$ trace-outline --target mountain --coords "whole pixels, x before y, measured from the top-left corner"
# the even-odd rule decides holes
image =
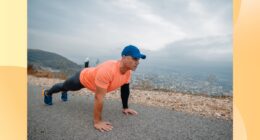
[[[49,70],[47,71],[58,72],[64,73],[67,76],[69,76],[78,71],[83,67],[64,57],[58,54],[41,50],[37,49],[28,49],[28,66],[32,66],[36,69]]]

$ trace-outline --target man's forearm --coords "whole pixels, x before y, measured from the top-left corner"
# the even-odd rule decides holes
[[[130,92],[129,86],[129,82],[128,84],[123,84],[125,85],[121,86],[121,94],[122,104],[124,109],[128,108],[128,100]]]
[[[97,123],[101,121],[102,120],[102,116],[103,102],[103,97],[97,96],[95,96],[94,107],[94,123]]]

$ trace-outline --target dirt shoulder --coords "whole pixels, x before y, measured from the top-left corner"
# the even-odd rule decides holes
[[[221,118],[227,120],[233,120],[232,111],[233,97],[212,97],[200,95],[196,95],[177,93],[171,92],[157,91],[153,91],[141,90],[131,89],[131,92],[129,100],[129,104],[133,103],[145,105],[150,106],[163,107],[172,110],[194,114],[207,117],[212,117]],[[57,79],[41,78],[29,75],[28,76],[28,83],[33,85],[37,85],[43,87],[43,88],[50,87],[54,84],[64,80]],[[106,95],[106,98],[109,99],[121,100],[119,90],[110,93]],[[84,89],[76,92],[72,92],[72,94],[77,95],[87,94],[88,95],[94,95],[89,91]]]

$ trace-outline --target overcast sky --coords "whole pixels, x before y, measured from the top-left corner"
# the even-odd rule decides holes
[[[121,49],[128,44],[132,44],[140,47],[142,51],[148,53],[162,52],[163,50],[167,51],[171,50],[175,55],[166,55],[170,57],[175,56],[179,52],[179,57],[173,59],[177,59],[181,57],[186,57],[185,60],[189,59],[191,60],[198,59],[219,61],[217,60],[232,62],[232,0],[138,0],[28,0],[28,38],[29,48],[37,48],[57,53],[79,63],[86,57],[113,56],[116,52],[119,59]]]

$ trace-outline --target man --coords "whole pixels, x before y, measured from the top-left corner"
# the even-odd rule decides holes
[[[131,71],[135,71],[139,63],[140,58],[144,59],[147,57],[143,54],[141,54],[138,48],[132,45],[129,45],[124,48],[121,54],[122,57],[121,60],[110,60],[103,63],[95,67],[85,68],[79,72],[78,72],[73,76],[66,80],[62,83],[58,83],[56,84],[48,90],[43,90],[44,99],[44,103],[48,105],[52,105],[52,94],[62,91],[61,98],[63,101],[67,101],[67,91],[74,91],[79,90],[82,88],[87,88],[95,93],[94,106],[94,127],[102,132],[112,130],[113,127],[111,123],[102,120],[102,116],[103,100],[105,95],[109,92],[115,90],[121,86],[121,96],[123,107],[123,113],[127,115],[129,114],[136,115],[137,113],[135,110],[128,108],[128,100],[130,91],[129,88],[129,84],[131,77]]]

